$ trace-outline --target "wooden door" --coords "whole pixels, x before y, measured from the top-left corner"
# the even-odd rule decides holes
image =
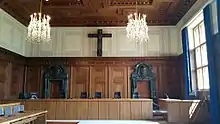
[[[61,81],[59,80],[60,81],[55,80],[51,80],[49,84],[50,84],[50,98],[63,98],[61,95],[62,81],[61,79]]]
[[[149,98],[150,96],[149,82],[150,81],[139,81],[137,84],[137,90],[140,96],[138,97],[143,98]]]

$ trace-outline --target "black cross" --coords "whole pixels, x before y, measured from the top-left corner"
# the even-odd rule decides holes
[[[91,38],[97,38],[97,56],[102,56],[102,38],[105,37],[112,37],[112,34],[104,34],[102,33],[102,29],[98,29],[97,32],[97,34],[88,34],[88,37]]]

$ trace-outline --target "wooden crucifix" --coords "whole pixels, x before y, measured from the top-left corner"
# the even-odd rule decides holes
[[[102,38],[106,37],[110,37],[108,38],[112,37],[112,34],[107,34],[103,33],[105,34],[102,33],[102,29],[98,29],[97,32],[97,34],[88,34],[88,37],[91,38],[97,38],[97,56],[102,56]]]

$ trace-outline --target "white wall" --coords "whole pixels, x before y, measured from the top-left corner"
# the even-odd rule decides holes
[[[1,9],[0,10],[0,46],[4,48],[14,52],[16,53],[24,56],[26,52],[25,50],[26,45],[25,38],[26,27],[12,17]]]
[[[179,43],[178,49],[178,51],[179,49],[178,54],[182,54],[182,44],[181,31],[184,27],[188,26],[197,14],[199,14],[200,10],[201,12],[205,6],[213,0],[197,0],[196,2],[184,16],[178,23],[176,26],[179,33],[178,38],[179,36],[178,40],[179,42],[178,45]]]
[[[103,57],[117,57],[121,56],[125,57],[140,56],[155,56],[174,55],[178,55],[179,49],[177,28],[175,26],[161,27],[156,26],[154,27],[149,27],[149,34],[150,40],[148,43],[138,44],[131,42],[127,39],[125,27],[98,27],[103,30],[103,33],[112,33],[113,37],[111,38],[103,38]],[[88,33],[96,33],[98,28],[97,27],[70,27],[66,28],[62,27],[52,28],[52,42],[49,44],[38,45],[32,44],[28,44],[26,56],[31,57],[37,57],[35,56],[42,57],[96,57],[97,39],[95,38],[88,38]]]
[[[96,27],[54,27],[51,32],[52,36],[52,42],[49,44],[37,45],[39,44],[32,44],[25,41],[26,35],[26,27],[12,17],[1,9],[0,10],[0,46],[14,52],[27,57],[96,57],[97,39],[93,38],[93,39],[87,37],[88,33],[96,33],[98,28]],[[113,37],[111,38],[104,38],[103,43],[103,57],[119,57],[154,56],[161,56],[178,55],[179,48],[178,35],[178,31],[176,26],[169,26],[163,27],[155,26],[153,27],[149,27],[149,33],[150,41],[146,44],[147,43],[138,44],[129,42],[126,36],[126,32],[125,27],[99,27],[105,33],[112,33]]]

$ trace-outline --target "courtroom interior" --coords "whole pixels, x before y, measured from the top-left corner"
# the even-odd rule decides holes
[[[0,124],[125,124],[220,124],[220,50],[218,46],[220,46],[220,0],[0,0]]]

